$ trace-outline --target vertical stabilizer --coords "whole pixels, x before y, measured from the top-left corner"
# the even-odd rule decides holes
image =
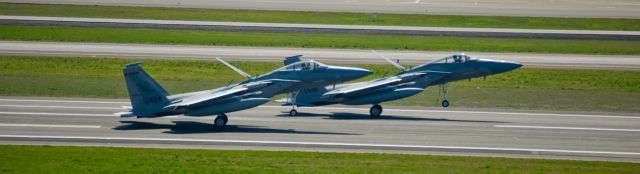
[[[167,98],[169,94],[154,80],[143,70],[141,66],[142,62],[125,65],[123,71],[128,91],[132,106],[132,111],[134,115],[141,116],[153,116],[154,113],[161,112],[162,108],[168,104],[169,102]]]

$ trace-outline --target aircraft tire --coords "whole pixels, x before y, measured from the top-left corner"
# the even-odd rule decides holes
[[[377,105],[372,106],[370,109],[370,116],[371,116],[375,118],[381,117],[380,116],[383,111],[383,108],[379,105],[375,104]]]
[[[214,126],[218,128],[222,128],[225,127],[228,121],[228,117],[224,114],[217,116],[214,121]]]
[[[449,104],[450,104],[448,100],[443,100],[442,103],[442,107],[446,107],[445,108],[449,106]]]
[[[297,110],[293,109],[291,111],[290,109],[289,116],[297,116],[298,114]]]

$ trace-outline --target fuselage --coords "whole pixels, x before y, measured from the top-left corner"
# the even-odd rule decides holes
[[[249,88],[242,92],[213,100],[201,102],[187,107],[175,108],[160,107],[153,114],[146,117],[154,117],[183,114],[190,116],[206,116],[227,113],[252,108],[263,104],[271,100],[269,99],[275,95],[293,91],[325,86],[352,80],[371,74],[369,70],[358,68],[325,65],[314,61],[301,61],[283,67],[268,73],[250,79],[240,83],[208,90],[180,94],[172,95],[166,97],[167,101],[165,105],[176,103],[190,98],[218,93],[239,88]]]
[[[440,59],[406,70],[392,76],[365,82],[346,84],[336,87],[330,86],[302,91],[296,98],[296,103],[301,106],[317,106],[333,104],[361,105],[364,104],[376,104],[387,101],[396,100],[412,96],[421,92],[429,86],[437,85],[455,81],[485,76],[501,73],[515,69],[522,65],[513,62],[485,59],[477,59],[462,55],[455,55]],[[364,91],[347,95],[334,95],[328,96],[323,94],[342,88],[354,87],[373,84],[377,81],[384,80],[387,78],[397,78],[409,75],[416,74],[414,78],[403,78],[409,80],[404,80],[384,85]]]

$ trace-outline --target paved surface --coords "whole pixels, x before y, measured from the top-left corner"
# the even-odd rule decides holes
[[[526,0],[409,0],[284,0],[1,0],[7,2],[37,3],[82,4],[101,5],[134,6],[174,7],[189,8],[241,9],[278,10],[309,11],[367,12],[392,13],[446,14],[457,15],[527,16],[567,17],[610,18],[640,18],[640,3],[635,0],[538,0],[534,1]]]
[[[597,39],[620,40],[640,40],[640,32],[636,31],[605,31],[583,30],[552,30],[530,29],[511,29],[489,28],[459,28],[435,27],[381,26],[343,25],[303,24],[271,23],[224,22],[189,21],[161,20],[121,19],[87,18],[53,17],[27,16],[4,16],[0,15],[0,24],[11,25],[50,25],[84,27],[104,27],[129,28],[183,29],[204,30],[235,31],[247,31],[299,33],[331,33],[364,34],[405,35],[436,36],[489,37],[518,38],[539,38],[562,39]]]
[[[119,107],[130,104],[125,100],[0,97],[0,144],[58,144],[182,148],[245,149],[293,150],[314,151],[339,151],[471,155],[496,156],[509,156],[533,158],[551,158],[626,161],[640,162],[640,116],[571,114],[561,113],[534,113],[497,111],[469,111],[438,109],[398,109],[386,108],[381,119],[371,119],[368,115],[368,108],[339,106],[314,108],[300,108],[301,115],[295,117],[285,116],[289,108],[269,105],[229,114],[230,120],[228,127],[224,129],[211,128],[213,117],[169,117],[149,119],[119,118],[110,113],[124,111]]]
[[[116,57],[162,59],[189,59],[212,60],[216,57],[239,60],[276,61],[282,61],[284,57],[302,53],[306,57],[329,63],[374,63],[387,64],[384,60],[367,50],[339,49],[318,49],[259,47],[230,47],[175,45],[120,44],[102,43],[45,42],[0,41],[0,54],[25,55],[79,56],[84,57]],[[586,55],[558,54],[495,53],[479,52],[465,52],[469,55],[480,58],[507,60],[522,63],[527,66],[574,68],[621,69],[640,70],[640,56]],[[400,63],[418,65],[428,61],[447,56],[456,52],[441,52],[431,51],[427,52],[417,51],[380,51],[378,52],[392,59],[400,59]]]

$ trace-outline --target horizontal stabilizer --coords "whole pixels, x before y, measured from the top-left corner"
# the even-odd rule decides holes
[[[135,115],[131,112],[117,112],[119,113],[114,113],[113,115],[121,117],[136,117],[136,115]]]
[[[210,101],[227,97],[233,95],[237,95],[238,93],[246,91],[249,88],[243,87],[236,87],[238,88],[233,88],[216,92],[207,94],[196,95],[191,97],[188,97],[179,102],[168,105],[163,108],[172,108],[185,107],[197,104],[204,102]]]

